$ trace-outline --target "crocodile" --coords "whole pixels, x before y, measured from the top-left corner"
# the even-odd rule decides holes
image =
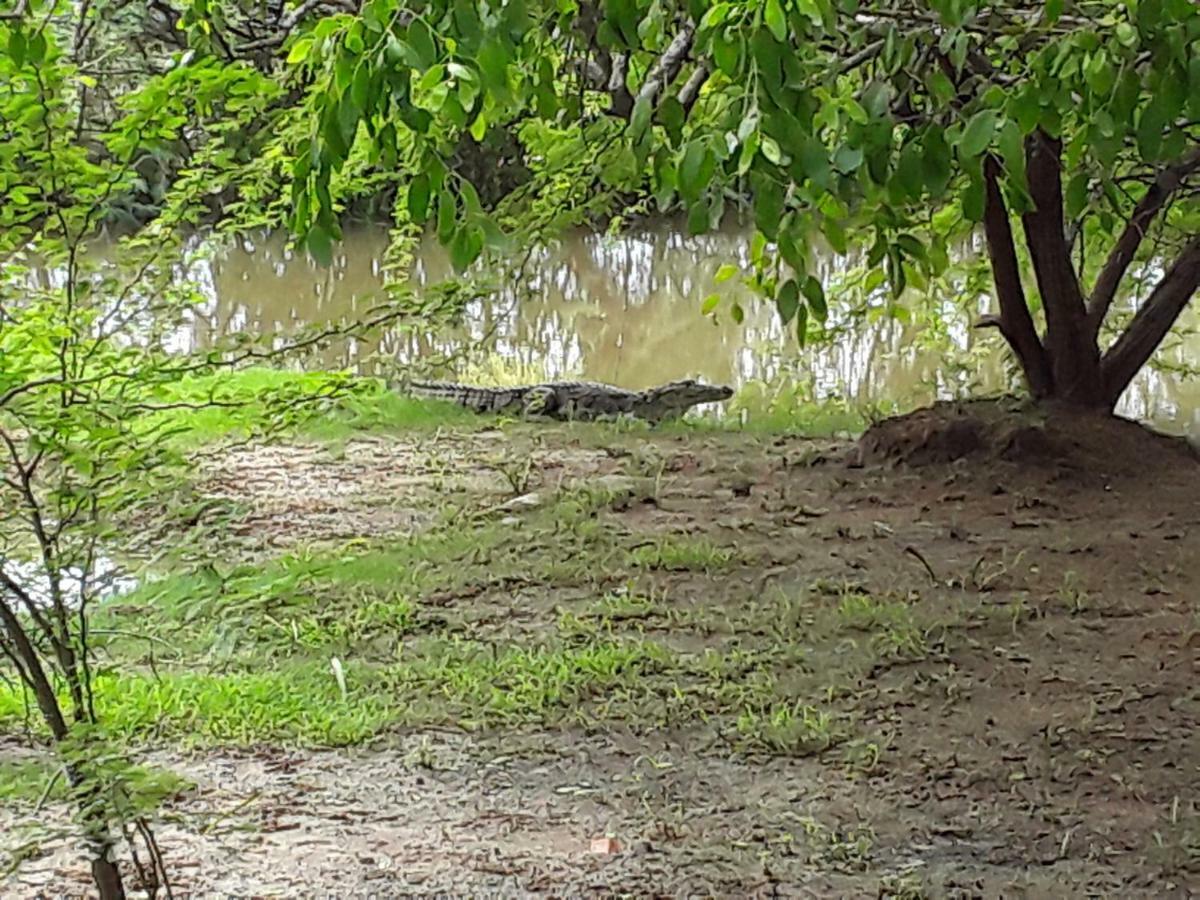
[[[509,387],[486,387],[439,381],[410,381],[402,387],[412,395],[449,401],[481,413],[505,413],[558,420],[590,420],[635,418],[654,423],[682,416],[692,406],[726,400],[734,394],[728,386],[708,385],[689,378],[640,391],[633,391],[601,383],[581,381],[564,381]]]

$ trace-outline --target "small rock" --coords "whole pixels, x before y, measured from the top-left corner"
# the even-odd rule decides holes
[[[542,504],[543,500],[540,494],[536,492],[532,492],[518,496],[502,504],[497,508],[500,510],[510,510],[529,509],[534,508]]]
[[[608,837],[598,837],[592,839],[590,849],[593,854],[610,855],[618,853],[620,849],[616,839]]]

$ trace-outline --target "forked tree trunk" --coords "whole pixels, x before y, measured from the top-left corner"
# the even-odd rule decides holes
[[[1022,216],[1022,225],[1046,319],[1045,336],[1037,333],[1024,292],[1009,215],[1000,186],[1001,164],[991,155],[983,161],[986,196],[984,228],[1001,313],[982,318],[978,325],[998,327],[1019,361],[1034,400],[1111,413],[1125,389],[1163,339],[1200,285],[1200,237],[1193,238],[1163,277],[1120,338],[1102,357],[1097,339],[1106,312],[1148,226],[1186,176],[1200,169],[1200,148],[1194,149],[1173,166],[1164,169],[1135,209],[1129,223],[1110,253],[1090,299],[1086,302],[1072,263],[1064,226],[1060,142],[1039,130],[1030,135],[1026,143],[1027,189],[1035,207]]]
[[[70,731],[47,672],[42,665],[41,660],[21,621],[7,603],[0,599],[0,621],[16,649],[12,659],[23,682],[31,687],[40,710],[55,743],[60,746],[69,739]],[[111,858],[114,845],[108,826],[102,815],[98,816],[91,797],[84,796],[81,804],[82,822],[89,851],[92,876],[101,900],[123,900],[126,896],[119,869]],[[77,789],[86,778],[69,762],[66,767],[68,783]],[[21,590],[12,581],[7,581],[2,585],[12,590]]]

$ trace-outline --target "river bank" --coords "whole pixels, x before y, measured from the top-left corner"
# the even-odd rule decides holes
[[[121,667],[97,685],[102,715],[148,767],[171,772],[158,836],[180,896],[511,890],[750,893],[802,889],[817,895],[943,896],[947,894],[1180,896],[1197,875],[1200,820],[1195,793],[1198,723],[1200,487],[1151,467],[1112,475],[992,458],[915,466],[857,463],[849,442],[701,427],[654,432],[589,426],[494,425],[462,421],[430,428],[238,447],[210,454],[194,486],[202,511],[185,535],[199,565],[190,573],[147,584],[96,614],[103,656]],[[55,793],[33,814],[45,781],[18,742],[18,699],[0,701],[6,771],[24,771],[25,792],[9,788],[0,830],[17,837],[26,857],[5,895],[83,891],[87,873],[69,845],[26,829],[65,822]]]

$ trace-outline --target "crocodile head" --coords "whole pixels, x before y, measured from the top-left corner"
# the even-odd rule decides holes
[[[727,386],[705,384],[693,379],[686,379],[668,383],[643,391],[644,402],[664,416],[681,414],[692,406],[726,400],[733,396],[734,391]]]

